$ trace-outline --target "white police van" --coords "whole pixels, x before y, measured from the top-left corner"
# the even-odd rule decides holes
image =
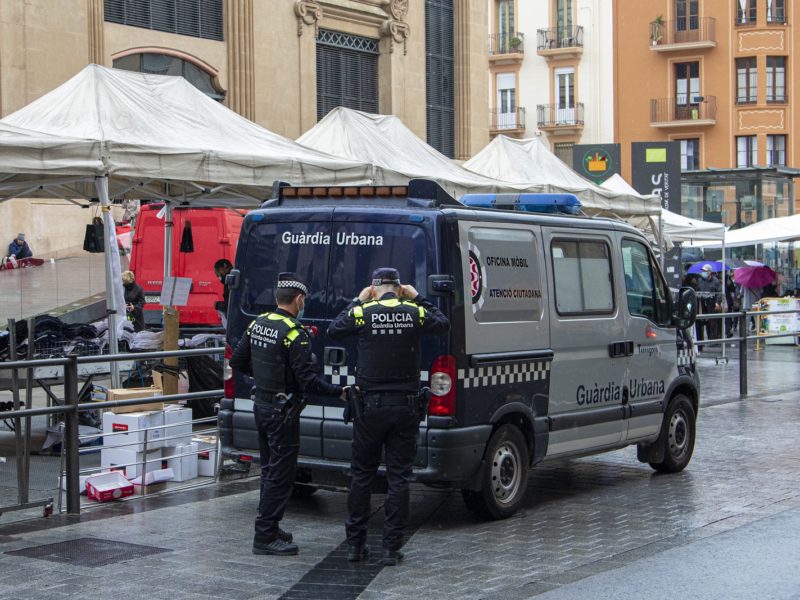
[[[357,352],[354,339],[335,344],[326,338],[326,326],[368,282],[369,274],[377,267],[390,266],[442,309],[452,323],[450,335],[424,338],[421,380],[433,390],[428,416],[421,428],[413,477],[422,483],[460,488],[468,507],[479,514],[498,519],[512,515],[523,502],[530,467],[544,461],[604,452],[635,444],[640,460],[663,472],[680,472],[689,463],[694,445],[699,396],[691,338],[685,332],[695,318],[694,292],[686,287],[674,301],[645,237],[633,227],[615,220],[525,212],[532,207],[522,198],[512,210],[467,206],[454,200],[433,182],[413,179],[407,187],[280,187],[275,198],[247,215],[242,228],[231,284],[228,343],[232,349],[256,315],[274,308],[274,283],[280,271],[294,271],[311,284],[302,323],[317,331],[314,344],[321,372],[333,382],[352,385]],[[342,481],[350,466],[351,426],[342,422],[343,407],[337,399],[311,397],[301,419],[300,481],[305,491]],[[244,463],[256,459],[258,446],[250,396],[251,383],[243,374],[229,373],[219,419],[224,454]],[[480,196],[470,203],[487,205]]]

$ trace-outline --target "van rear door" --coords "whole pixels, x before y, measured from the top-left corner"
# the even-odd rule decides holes
[[[253,215],[253,224],[243,230],[236,264],[241,273],[240,290],[240,315],[231,315],[230,327],[245,326],[259,315],[275,308],[275,283],[280,272],[295,272],[309,284],[309,293],[306,297],[303,325],[317,328],[319,334],[312,339],[312,353],[321,358],[324,344],[329,301],[328,272],[331,243],[330,210],[320,208],[312,213],[277,211]],[[308,405],[303,412],[300,426],[301,442],[300,453],[307,456],[322,457],[322,422],[324,398],[308,396]],[[258,449],[258,439],[253,418],[247,413],[252,411],[252,402],[249,397],[250,382],[236,386],[235,420],[233,445],[238,448]],[[321,373],[322,365],[320,359],[317,370]]]
[[[427,276],[434,272],[435,253],[431,219],[417,216],[399,217],[397,213],[371,215],[371,222],[364,222],[364,210],[337,209],[333,215],[328,294],[329,299],[328,320],[334,319],[364,287],[370,285],[372,271],[380,267],[393,267],[398,269],[403,283],[410,283],[422,294],[426,294]],[[352,427],[342,422],[343,406],[339,399],[330,399],[325,403],[323,415],[323,454],[325,458],[335,460],[350,460]],[[328,343],[324,352],[326,376],[335,383],[346,385],[355,383],[355,371],[357,356],[357,336]],[[423,342],[421,367],[423,380],[436,352],[430,343]],[[419,444],[415,465],[426,465],[424,445]]]

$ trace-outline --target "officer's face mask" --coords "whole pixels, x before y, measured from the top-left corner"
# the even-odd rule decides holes
[[[302,319],[304,314],[304,309],[305,305],[304,298],[303,298],[298,305],[298,310],[297,317],[298,319]]]
[[[701,277],[704,279],[708,279],[709,275],[709,273],[705,271],[701,273]]]

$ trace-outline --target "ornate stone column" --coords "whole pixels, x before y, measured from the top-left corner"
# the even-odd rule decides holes
[[[323,8],[317,0],[297,0],[294,9],[297,20],[299,91],[300,104],[299,109],[299,130],[301,134],[317,124],[317,80],[316,57],[316,42],[320,21],[323,17]]]
[[[105,60],[104,41],[104,0],[87,0],[88,32],[88,56],[89,62],[94,64],[103,65]]]
[[[487,80],[486,34],[487,10],[485,0],[454,0],[454,19],[455,135],[455,158],[459,160],[468,160],[489,141],[486,97],[488,97]],[[477,106],[473,104],[473,99],[481,103]]]
[[[228,86],[226,101],[229,107],[236,112],[248,119],[255,120],[254,43],[253,20],[253,0],[226,0],[224,6],[225,28],[225,41],[227,45]]]

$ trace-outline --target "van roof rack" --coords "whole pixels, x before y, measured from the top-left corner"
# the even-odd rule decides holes
[[[262,208],[281,206],[288,202],[302,203],[313,199],[317,204],[334,205],[370,205],[380,201],[398,203],[410,206],[432,208],[443,206],[464,206],[451,196],[436,182],[424,179],[411,179],[407,186],[292,186],[285,182],[275,181],[273,185],[273,197],[262,204]]]

